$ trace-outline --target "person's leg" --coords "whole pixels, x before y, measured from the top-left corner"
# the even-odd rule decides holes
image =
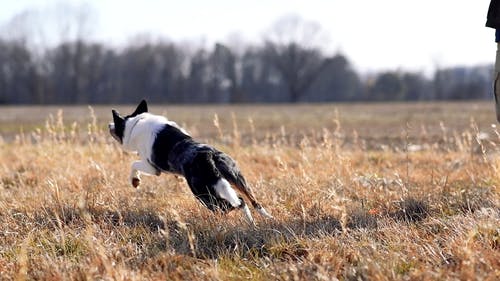
[[[496,108],[496,113],[497,121],[500,122],[500,29],[497,29],[496,32],[497,51],[496,54],[495,69],[494,78],[495,78],[494,85],[494,92]]]

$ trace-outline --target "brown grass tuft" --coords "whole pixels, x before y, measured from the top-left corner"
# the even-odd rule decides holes
[[[401,220],[411,222],[416,222],[420,221],[424,219],[428,216],[429,212],[429,208],[427,203],[422,200],[417,199],[410,197],[402,200],[399,204],[399,210],[394,214],[395,218]]]

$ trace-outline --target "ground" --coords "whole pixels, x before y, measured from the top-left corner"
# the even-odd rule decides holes
[[[211,213],[200,205],[190,193],[184,179],[171,175],[144,177],[140,190],[133,189],[128,181],[129,168],[136,155],[123,152],[106,131],[106,124],[111,118],[111,106],[81,107],[0,107],[0,279],[5,280],[366,280],[497,280],[500,275],[499,138],[491,102],[462,103],[283,105],[261,106],[152,106],[149,111],[165,115],[179,123],[200,140],[214,145],[236,159],[262,204],[273,214],[275,220],[264,220],[254,211],[258,227],[248,226],[241,212],[233,212],[225,216]],[[118,111],[129,112],[134,106],[118,106]]]

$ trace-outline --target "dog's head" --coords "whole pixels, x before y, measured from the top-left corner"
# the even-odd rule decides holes
[[[121,116],[117,111],[113,109],[112,111],[113,119],[113,123],[109,123],[108,127],[109,127],[110,134],[119,142],[123,145],[123,142],[124,134],[127,122],[128,119],[133,118],[138,115],[144,113],[148,112],[148,109],[147,104],[145,100],[142,100],[136,109],[133,113],[124,117]]]

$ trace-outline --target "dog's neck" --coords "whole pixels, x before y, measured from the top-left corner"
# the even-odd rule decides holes
[[[133,150],[137,148],[131,147],[132,145],[133,132],[137,124],[142,120],[146,118],[146,116],[136,116],[135,119],[130,127],[130,131],[129,129],[127,133],[126,131],[123,140],[123,145]]]

